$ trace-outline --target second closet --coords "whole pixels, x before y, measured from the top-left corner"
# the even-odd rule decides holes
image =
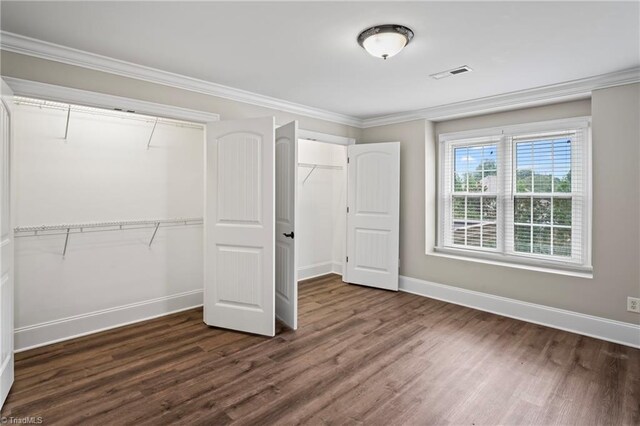
[[[346,186],[347,146],[304,139],[298,139],[298,179],[296,228],[298,280],[301,280],[329,273],[342,274],[345,257],[346,233]]]

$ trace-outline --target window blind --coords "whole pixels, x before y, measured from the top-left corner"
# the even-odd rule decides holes
[[[525,259],[583,266],[590,263],[588,229],[588,157],[587,148],[588,130],[587,126],[573,126],[534,132],[525,127],[498,134],[473,138],[447,139],[441,146],[440,170],[441,174],[439,234],[441,247],[509,257],[515,259]]]

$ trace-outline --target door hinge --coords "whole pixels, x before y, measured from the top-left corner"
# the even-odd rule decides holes
[[[350,159],[348,156],[347,161],[348,165],[350,163]]]
[[[349,207],[347,207],[347,213],[349,213]]]
[[[349,260],[348,255],[346,258],[346,262],[348,262],[348,258]]]

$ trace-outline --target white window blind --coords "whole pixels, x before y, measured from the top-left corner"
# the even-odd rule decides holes
[[[515,262],[532,263],[545,263],[579,269],[590,268],[590,241],[588,229],[589,209],[589,185],[588,120],[567,122],[549,122],[498,129],[482,131],[482,136],[475,136],[473,132],[441,138],[439,248],[458,250],[460,254],[477,255]]]

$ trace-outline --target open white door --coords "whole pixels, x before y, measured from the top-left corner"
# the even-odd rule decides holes
[[[276,220],[276,242],[275,247],[276,269],[275,281],[276,297],[276,317],[293,330],[297,329],[297,285],[296,250],[294,238],[297,190],[297,123],[295,121],[276,129]]]
[[[348,147],[347,236],[347,254],[344,281],[389,290],[398,290],[399,262],[399,202],[400,180],[400,142],[395,142],[353,145]]]
[[[13,330],[14,307],[13,292],[13,240],[10,219],[10,167],[11,145],[10,109],[12,92],[3,80],[1,86],[2,101],[0,103],[0,204],[0,348],[0,408],[4,403],[14,380]]]
[[[204,322],[208,325],[270,336],[275,334],[274,292],[275,204],[275,172],[274,121],[273,117],[232,121],[221,121],[207,124],[206,132],[205,213],[205,245]]]

